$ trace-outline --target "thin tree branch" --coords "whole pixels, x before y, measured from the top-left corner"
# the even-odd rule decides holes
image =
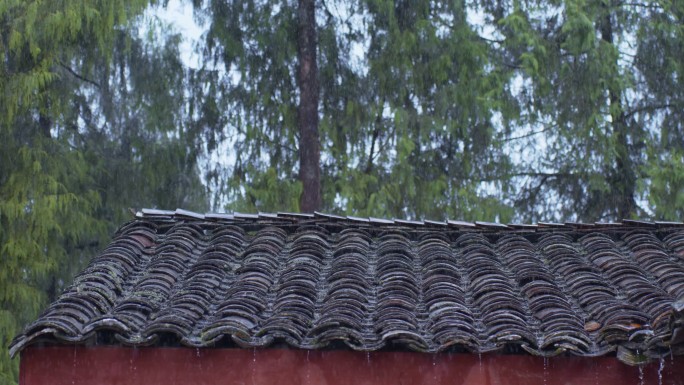
[[[525,177],[523,176],[539,178],[545,181],[550,178],[576,177],[578,174],[567,172],[546,173],[542,172],[520,172],[518,173],[512,173],[503,175],[499,177],[486,177],[478,179],[473,179],[473,182],[490,182],[500,180],[505,180],[512,177]]]
[[[669,103],[663,103],[665,104],[652,105],[639,107],[632,110],[624,114],[624,117],[627,118],[631,117],[631,116],[641,112],[652,112],[656,110],[658,110],[670,108],[674,108],[678,107],[677,105]]]
[[[71,68],[61,61],[57,61],[59,65],[73,76],[77,78],[78,79],[91,84],[99,88],[101,88],[100,84],[79,74],[76,72]]]
[[[543,129],[537,131],[533,131],[519,136],[507,138],[503,138],[496,141],[499,143],[508,142],[523,139],[537,135],[548,131],[556,127],[558,125],[551,125]]]
[[[490,43],[503,44],[507,40],[503,39],[492,39],[484,37],[478,34],[477,37],[481,40]]]

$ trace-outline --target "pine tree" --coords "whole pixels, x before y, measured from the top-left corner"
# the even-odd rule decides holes
[[[159,50],[156,41],[146,47],[138,36],[136,21],[148,5],[149,1],[91,1],[81,2],[5,1],[0,3],[0,45],[5,59],[0,62],[0,251],[4,265],[0,272],[0,340],[5,348],[24,325],[33,319],[48,300],[54,299],[123,220],[130,217],[127,207],[145,203],[204,208],[204,189],[201,185],[197,165],[198,153],[185,122],[188,117],[175,111],[183,111],[184,73],[178,62],[178,37],[165,38],[167,48]],[[18,360],[11,361],[6,354],[0,361],[0,383],[13,383],[17,380]],[[125,80],[116,76],[122,73],[127,74]]]
[[[383,1],[353,2],[317,2],[318,62],[320,85],[320,124],[322,207],[327,211],[391,217],[428,217],[510,218],[513,210],[501,203],[501,193],[486,190],[508,188],[498,175],[510,165],[496,138],[500,133],[493,122],[496,116],[507,122],[512,111],[504,85],[508,74],[490,65],[491,48],[481,41],[467,22],[464,2],[445,4]],[[303,151],[295,101],[304,96],[297,89],[297,19],[296,10],[276,2],[209,2],[198,11],[208,15],[210,22],[206,43],[207,65],[195,80],[209,85],[209,92],[197,98],[197,109],[216,117],[215,110],[228,112],[212,119],[210,144],[223,128],[233,142],[234,166],[228,170],[214,170],[212,183],[225,186],[222,199],[229,202],[229,209],[252,211],[298,210],[302,207],[290,198],[300,196],[303,186],[297,179],[296,159]],[[352,48],[368,44],[367,54],[358,59]],[[225,71],[225,76],[217,75],[217,65]]]
[[[515,69],[521,88],[517,95],[521,108],[518,127],[528,127],[538,133],[528,145],[537,145],[542,151],[528,151],[534,160],[518,168],[514,173],[522,187],[516,201],[520,217],[529,220],[553,219],[595,221],[647,216],[655,208],[637,202],[662,202],[660,187],[665,163],[677,168],[677,150],[658,155],[653,143],[662,143],[656,128],[660,115],[674,116],[681,102],[675,99],[671,104],[672,89],[662,92],[651,81],[659,70],[647,48],[656,30],[671,30],[665,41],[676,38],[675,20],[665,15],[671,7],[663,2],[634,2],[569,0],[561,2],[523,1],[504,7],[484,3],[505,48],[509,65]],[[677,50],[661,50],[660,60],[677,62]],[[668,70],[672,75],[679,70],[671,66]],[[675,132],[682,130],[671,125]]]

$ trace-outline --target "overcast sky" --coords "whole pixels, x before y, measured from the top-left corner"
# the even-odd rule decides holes
[[[197,69],[198,65],[199,56],[194,53],[194,47],[206,29],[196,23],[193,17],[193,7],[189,2],[178,0],[170,0],[167,7],[154,7],[148,10],[148,16],[154,16],[171,25],[175,31],[179,32],[183,37],[183,41],[181,45],[181,51],[182,57],[186,65]]]

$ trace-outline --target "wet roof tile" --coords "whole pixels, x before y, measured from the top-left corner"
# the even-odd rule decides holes
[[[63,294],[11,344],[11,354],[36,341],[86,342],[104,334],[128,345],[153,345],[170,336],[186,346],[205,347],[230,343],[245,347],[258,347],[284,342],[294,347],[310,349],[346,344],[349,348],[368,351],[389,348],[434,352],[457,349],[478,353],[511,348],[545,356],[566,353],[589,357],[617,351],[617,357],[628,362],[670,354],[684,354],[684,228],[678,223],[626,221],[622,224],[574,224],[504,225],[483,222],[386,220],[317,214],[197,214],[186,211],[142,210],[137,219],[122,226],[108,247],[98,255]]]

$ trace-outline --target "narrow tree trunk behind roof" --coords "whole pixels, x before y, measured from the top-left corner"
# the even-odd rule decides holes
[[[315,0],[298,0],[298,35],[297,39],[298,57],[298,84],[300,95],[298,110],[298,126],[300,134],[299,150],[300,154],[300,179],[303,186],[303,190],[300,200],[300,212],[311,212],[321,209],[320,162],[320,147],[318,127],[319,122],[318,111],[319,94],[318,73],[316,57],[316,46]]]
[[[615,207],[616,219],[630,219],[636,212],[636,204],[635,197],[637,176],[635,170],[635,165],[631,158],[629,145],[627,121],[621,99],[620,90],[616,88],[614,81],[609,81],[608,86],[612,131],[615,136],[615,154],[616,166],[612,176],[608,178],[612,185],[611,188],[617,189]],[[614,45],[613,32],[613,26],[611,5],[604,5],[605,13],[601,21],[600,30],[602,40],[609,44]]]

